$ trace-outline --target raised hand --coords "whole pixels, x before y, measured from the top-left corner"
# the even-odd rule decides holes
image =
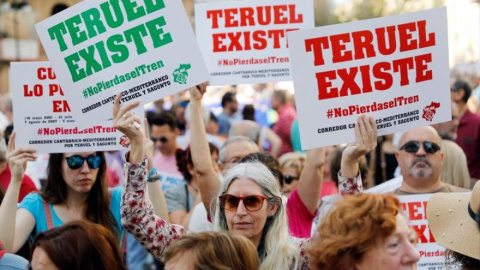
[[[7,160],[12,174],[12,181],[22,181],[28,161],[35,161],[37,158],[37,154],[35,149],[31,147],[21,147],[15,150],[15,142],[16,134],[17,133],[13,132],[10,140],[8,146]]]
[[[325,159],[325,148],[321,147],[323,148],[316,148],[308,150],[307,151],[307,161],[316,167],[319,167],[324,165]]]
[[[194,87],[192,87],[189,89],[192,102],[194,100],[196,100],[197,101],[202,99],[204,94],[205,94],[208,84],[208,82],[204,82]]]
[[[140,102],[136,101],[128,103],[121,108],[120,107],[121,94],[119,93],[116,97],[113,108],[113,124],[115,128],[124,134],[128,137],[131,143],[131,147],[130,151],[129,160],[132,163],[138,163],[144,160],[145,154],[145,135],[143,130],[140,125],[141,122],[139,117],[130,111],[135,107],[139,106]]]
[[[349,178],[357,176],[358,172],[358,161],[362,156],[371,151],[374,150],[377,144],[377,129],[374,118],[370,116],[367,118],[364,114],[357,119],[357,122],[355,128],[355,142],[348,145],[343,152],[342,157],[341,172],[343,176]]]
[[[138,101],[131,102],[120,108],[121,93],[116,96],[113,108],[113,123],[114,127],[120,131],[128,137],[132,143],[140,138],[144,138],[143,130],[140,127],[141,121],[139,117],[134,114],[131,110],[139,105],[141,103]]]

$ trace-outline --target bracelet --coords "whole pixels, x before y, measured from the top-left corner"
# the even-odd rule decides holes
[[[148,176],[147,174],[147,182],[154,182],[160,179],[160,176],[157,170],[156,169],[155,167],[154,170],[153,168],[149,174]]]

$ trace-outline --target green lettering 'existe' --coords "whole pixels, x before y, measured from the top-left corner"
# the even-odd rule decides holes
[[[85,31],[81,31],[80,27],[78,27],[82,22],[80,15],[76,15],[72,17],[66,20],[65,19],[65,24],[70,35],[72,42],[74,46],[79,44],[87,40],[88,38]]]
[[[145,8],[142,6],[138,6],[136,2],[132,2],[132,0],[122,0],[123,5],[126,12],[128,21],[132,21],[146,15]]]
[[[149,31],[151,38],[152,39],[154,48],[157,48],[169,43],[173,41],[171,36],[169,32],[165,34],[162,28],[162,26],[166,25],[166,23],[164,18],[163,16],[154,19],[150,21],[145,24]]]
[[[65,25],[63,22],[60,23],[48,29],[48,32],[51,40],[57,40],[57,42],[59,46],[60,51],[64,51],[68,48],[63,37],[67,32]]]
[[[133,40],[137,50],[137,54],[139,55],[144,53],[147,52],[147,48],[145,46],[143,42],[142,35],[143,37],[147,36],[147,32],[144,24],[142,24],[127,30],[124,33],[127,43],[131,43],[132,41]]]
[[[83,69],[79,69],[79,67],[77,63],[81,60],[78,53],[75,53],[65,58],[64,59],[67,65],[72,78],[73,82],[76,82],[86,77],[85,70]]]
[[[119,0],[111,0],[101,4],[100,6],[103,12],[107,25],[111,28],[116,28],[122,25],[124,21],[124,17],[121,9],[119,4]],[[113,8],[113,14],[114,12],[115,16],[113,16],[112,11]]]
[[[87,32],[89,38],[92,38],[96,36],[105,32],[106,32],[106,29],[100,17],[101,17],[100,12],[97,8],[92,8],[82,13],[81,15],[85,23]]]
[[[80,57],[84,59],[86,64],[85,66],[86,76],[89,76],[93,74],[102,70],[102,68],[101,64],[99,64],[95,58],[95,45],[91,45],[86,48],[79,51],[79,53]],[[104,42],[102,41],[101,41],[99,42]]]
[[[112,65],[105,48],[105,43],[102,41],[95,43],[96,50],[97,49],[101,59],[102,63],[102,68],[100,69],[105,69],[111,66]]]
[[[129,53],[128,47],[126,45],[122,44],[121,44],[124,40],[123,36],[119,34],[111,36],[107,40],[107,48],[108,48],[110,52],[114,53],[116,54],[112,54],[111,58],[114,63],[120,63],[128,59]]]

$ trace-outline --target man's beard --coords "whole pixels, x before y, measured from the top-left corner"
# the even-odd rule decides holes
[[[418,157],[413,160],[409,170],[409,173],[412,177],[421,179],[426,178],[432,175],[433,171],[433,168],[430,162],[424,157]],[[420,167],[415,167],[415,165],[420,162],[424,163],[425,164]]]

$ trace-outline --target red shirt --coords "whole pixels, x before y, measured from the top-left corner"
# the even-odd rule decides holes
[[[2,257],[6,252],[6,251],[1,241],[0,242],[0,260]]]
[[[282,144],[281,149],[279,155],[280,156],[286,153],[293,152],[293,148],[291,142],[291,127],[297,115],[295,110],[292,106],[286,105],[280,110],[279,114],[279,118],[274,127],[273,126],[273,131],[281,138]]]
[[[32,180],[29,176],[24,174],[23,180],[20,189],[18,203],[20,203],[26,195],[33,191],[38,191],[38,190]],[[6,191],[11,180],[11,171],[8,165],[7,165],[6,169],[0,174],[0,184],[3,188]]]
[[[471,112],[467,109],[461,118],[460,121],[457,134],[457,137],[455,141],[464,151],[466,155],[467,159],[468,167],[471,178],[480,179],[480,114],[475,114]]]

